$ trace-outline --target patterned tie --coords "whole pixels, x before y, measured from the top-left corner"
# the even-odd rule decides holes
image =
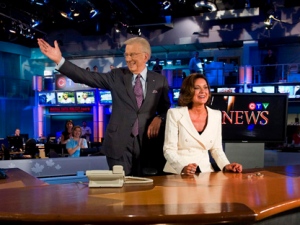
[[[141,75],[139,74],[138,74],[135,80],[134,90],[134,94],[135,94],[138,107],[139,109],[143,101],[143,91],[142,84],[140,79]],[[137,118],[133,126],[132,130],[132,134],[135,136],[139,135],[138,134],[138,120]]]

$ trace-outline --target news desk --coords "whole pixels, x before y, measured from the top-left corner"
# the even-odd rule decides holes
[[[222,224],[299,224],[300,202],[300,165],[298,166],[274,167],[270,168],[245,170],[242,174],[217,172],[213,173],[204,173],[193,176],[170,175],[153,177],[154,184],[126,184],[120,188],[89,188],[87,183],[77,183],[57,185],[47,185],[28,175],[17,179],[24,180],[28,179],[28,182],[21,181],[27,185],[11,188],[7,185],[10,179],[16,180],[17,169],[8,169],[8,179],[0,181],[0,224],[34,224],[39,223],[54,224]],[[32,181],[32,185],[27,183]]]

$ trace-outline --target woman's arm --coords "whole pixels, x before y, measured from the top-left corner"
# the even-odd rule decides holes
[[[80,148],[88,148],[87,142],[86,139],[82,138],[80,138],[81,140]]]
[[[66,145],[67,152],[68,150],[69,155],[73,155],[77,150],[81,150],[80,149],[81,142],[79,141],[77,145],[75,144],[76,142],[71,140],[70,138],[68,142],[68,139]]]

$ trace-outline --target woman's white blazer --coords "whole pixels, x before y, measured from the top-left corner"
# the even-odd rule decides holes
[[[214,172],[210,162],[208,151],[211,151],[211,155],[221,170],[225,167],[224,166],[230,163],[223,150],[222,141],[222,131],[221,112],[207,107],[208,117],[206,126],[201,136],[198,132],[191,121],[187,107],[170,108],[167,113],[164,145],[163,152],[164,150],[164,155],[167,161],[164,168],[164,172],[179,174],[181,173],[184,167],[191,163],[196,163],[202,172]]]

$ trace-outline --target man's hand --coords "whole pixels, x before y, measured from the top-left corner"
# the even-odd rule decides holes
[[[149,139],[156,137],[157,137],[160,129],[161,123],[162,122],[161,118],[157,117],[154,117],[154,118],[149,126],[147,131],[147,135]]]
[[[57,64],[59,63],[62,58],[62,54],[58,45],[58,43],[55,39],[54,44],[54,48],[50,46],[47,42],[42,39],[38,38],[38,44],[41,51],[46,56]]]

